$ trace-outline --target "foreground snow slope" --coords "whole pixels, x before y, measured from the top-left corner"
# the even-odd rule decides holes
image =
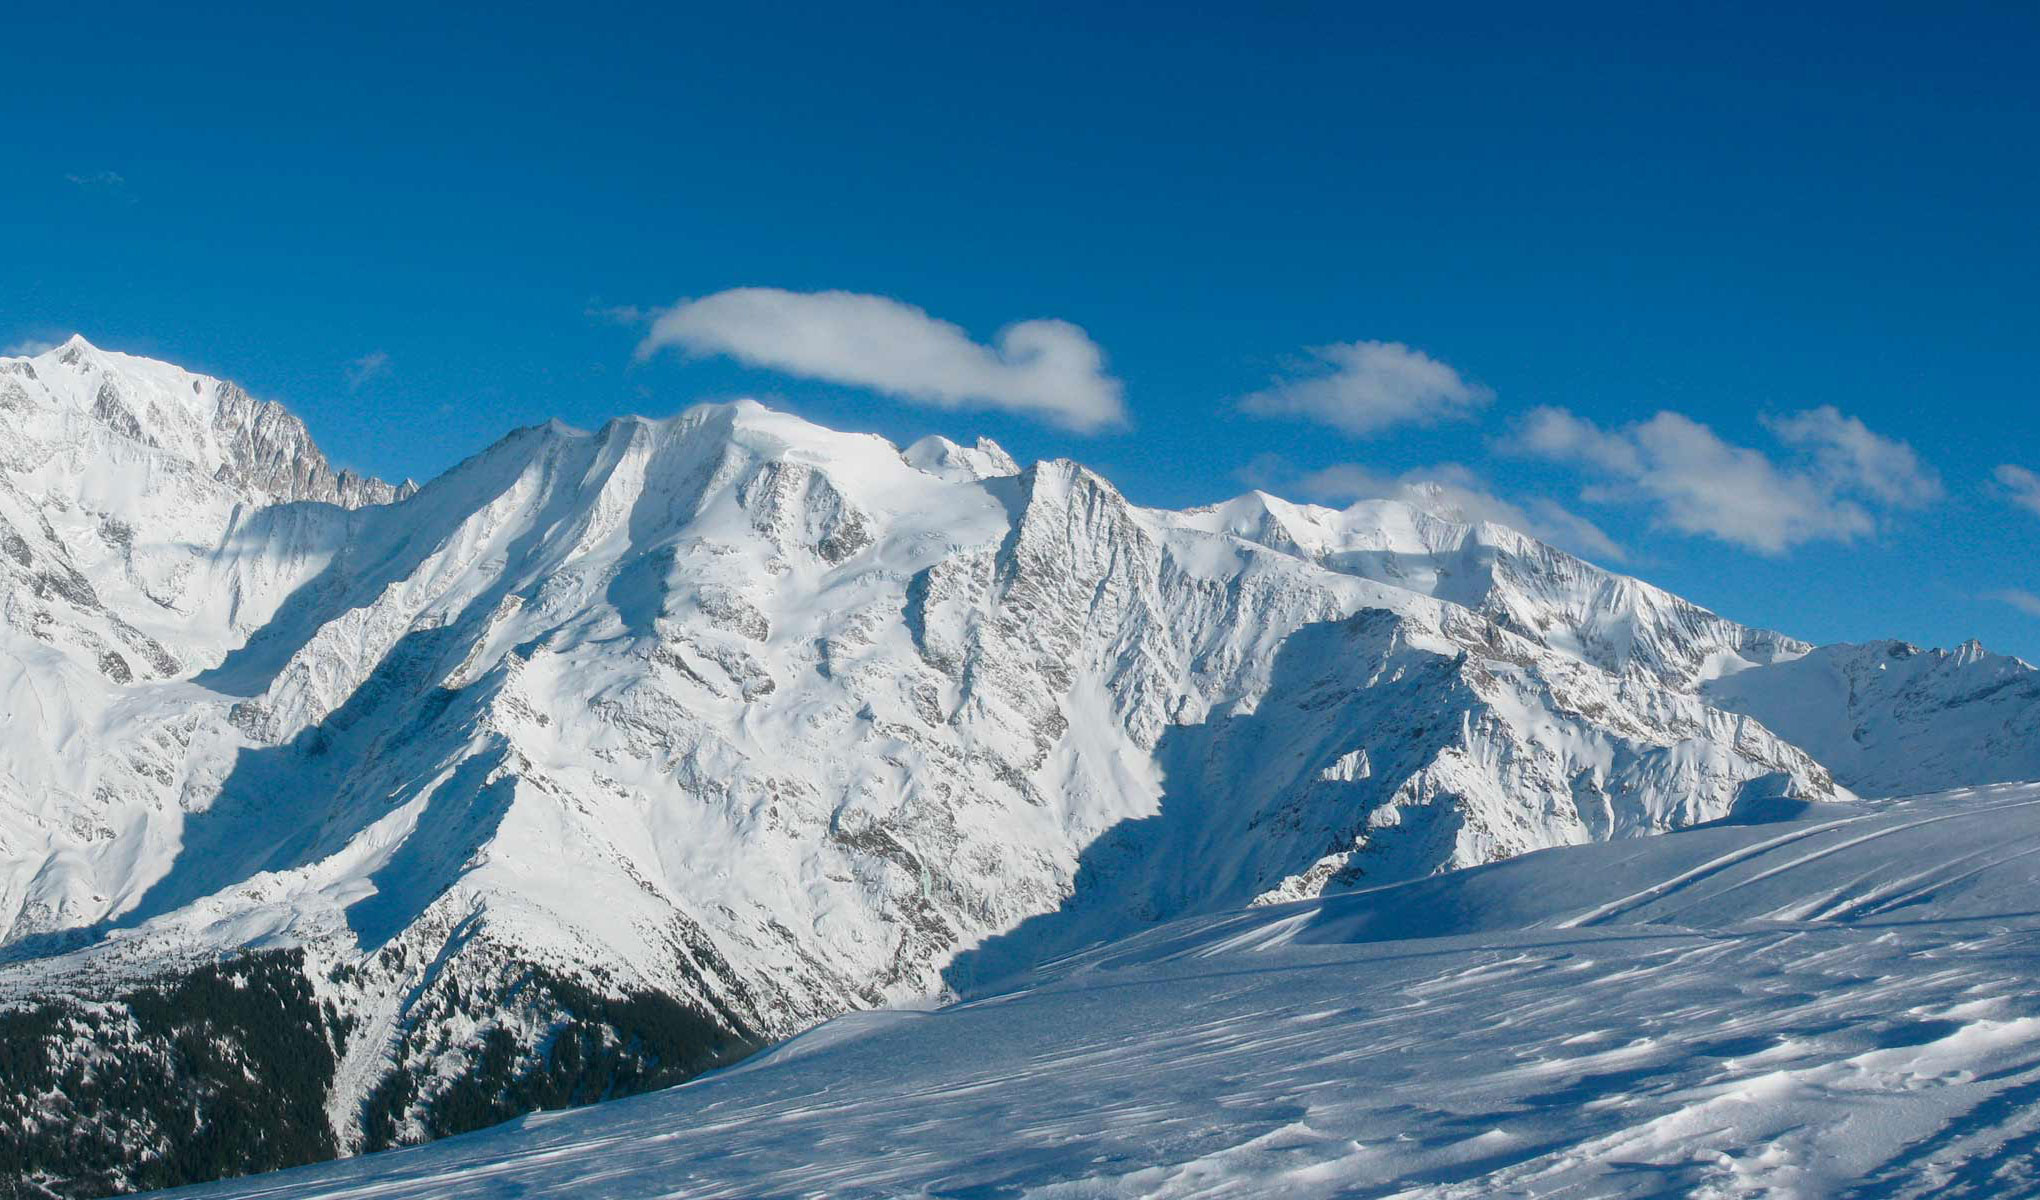
[[[406,1150],[200,1189],[194,1196],[274,1198],[999,1195],[1036,1197],[1303,1196],[2019,1195],[2040,1192],[2040,910],[2040,785],[2003,785],[1896,802],[1812,806],[1785,820],[1708,826],[1655,838],[1537,852],[1502,864],[1332,898],[1180,921],[1050,964],[1023,980],[935,1012],[868,1012],[835,1020],[755,1060],[679,1088]]]

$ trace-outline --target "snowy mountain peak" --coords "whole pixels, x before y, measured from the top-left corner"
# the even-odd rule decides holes
[[[54,362],[69,366],[77,366],[99,353],[98,349],[79,333],[74,333],[61,343],[32,357],[39,358],[48,358]]]
[[[236,385],[150,359],[97,348],[79,334],[64,343],[30,359],[0,383],[0,411],[9,412],[21,437],[0,467],[38,474],[49,485],[65,491],[57,476],[68,474],[81,484],[95,462],[149,463],[149,475],[197,473],[225,487],[233,498],[264,504],[308,500],[354,507],[397,499],[398,488],[330,465],[300,421],[280,405],[255,398]]]
[[[1977,664],[1999,656],[1993,655],[1979,640],[1971,638],[1961,644],[1951,653],[1956,666],[1967,666]],[[2011,664],[2025,665],[2022,660],[2010,659]]]
[[[966,448],[940,435],[928,435],[901,452],[904,459],[915,468],[952,481],[969,482],[1020,474],[1021,467],[1006,451],[990,438],[980,437],[973,447]]]

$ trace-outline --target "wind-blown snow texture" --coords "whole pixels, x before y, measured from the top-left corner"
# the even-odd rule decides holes
[[[1823,648],[1741,626],[1505,529],[1388,501],[1333,512],[1256,494],[1189,513],[1141,509],[1077,463],[1018,465],[998,447],[839,434],[744,401],[579,432],[556,424],[520,430],[415,492],[332,471],[294,419],[225,383],[73,341],[39,358],[0,360],[0,411],[11,432],[0,466],[0,911],[11,995],[80,990],[236,947],[299,946],[349,1032],[328,1108],[339,1145],[362,1145],[370,1109],[418,1138],[432,1098],[475,1067],[492,1029],[541,1047],[554,1018],[517,999],[531,969],[676,999],[743,1040],[785,1036],[845,1010],[923,999],[1167,917],[1328,895],[1564,845],[1661,833],[1787,797],[1820,801],[2034,775],[2035,673],[2014,659],[1913,654],[1902,685],[1841,687],[1831,677],[1899,661],[1887,648]],[[377,1091],[401,1063],[416,1086]]]
[[[206,1189],[200,1195],[256,1200],[690,1196],[1338,1197],[2003,1196],[2040,1192],[2040,1001],[2031,984],[2040,953],[2040,787],[2026,784],[1879,804],[1823,805],[1793,821],[1717,825],[1654,838],[1543,851],[1500,864],[1350,895],[1175,922],[1050,965],[1013,986],[933,1012],[883,1011],[842,1017],[746,1064],[668,1091],[402,1151]]]

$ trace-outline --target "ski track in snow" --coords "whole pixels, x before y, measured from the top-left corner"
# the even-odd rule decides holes
[[[195,1189],[189,1195],[250,1198],[919,1196],[1065,1198],[1248,1196],[1992,1196],[2040,1194],[2040,889],[2040,784],[1996,786],[1823,812],[1780,825],[1718,825],[1646,840],[1569,848],[1349,896],[1178,921],[1060,960],[1013,986],[933,1012],[863,1012],[827,1024],[747,1063],[663,1093],[520,1121],[424,1147]]]

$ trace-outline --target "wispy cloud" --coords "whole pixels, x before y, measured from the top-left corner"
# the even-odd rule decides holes
[[[655,310],[646,309],[636,305],[604,305],[591,300],[584,308],[584,316],[591,320],[624,326],[638,326],[649,322],[656,314]]]
[[[1872,499],[1891,506],[1917,508],[1941,497],[1943,488],[1936,474],[1921,464],[1915,451],[1907,443],[1881,436],[1869,430],[1861,420],[1843,414],[1831,405],[1792,414],[1763,417],[1763,424],[1785,445],[1812,451],[1816,471],[1833,489],[1858,491]]]
[[[670,348],[692,356],[721,355],[786,374],[875,390],[907,401],[948,409],[984,408],[1028,415],[1077,432],[1093,432],[1126,423],[1121,383],[1105,372],[1103,353],[1080,326],[1054,319],[1027,320],[1005,327],[991,345],[975,342],[965,330],[911,305],[882,296],[836,291],[801,293],[772,288],[738,288],[683,302],[660,312],[636,352],[640,360]]]
[[[84,191],[119,200],[126,203],[133,203],[135,199],[126,179],[119,173],[109,170],[77,173],[65,173],[64,180]]]
[[[60,342],[34,338],[26,338],[11,343],[0,351],[0,355],[11,357],[24,356],[36,356],[55,348]]]
[[[390,369],[390,356],[382,350],[375,350],[350,362],[345,370],[349,391],[357,390],[372,380],[387,374]]]
[[[2013,464],[2002,464],[1995,469],[1994,477],[2004,490],[2009,501],[2040,515],[2040,475],[2029,469]]]
[[[1309,419],[1355,435],[1367,435],[1402,424],[1429,424],[1468,417],[1492,401],[1492,391],[1464,379],[1452,366],[1399,342],[1358,341],[1310,348],[1313,361],[1305,372],[1276,380],[1269,387],[1239,399],[1239,408],[1254,415]]]
[[[1905,443],[1880,436],[1830,407],[1767,419],[1766,424],[1785,445],[1800,452],[1802,462],[1781,464],[1762,451],[1726,442],[1707,426],[1672,411],[1614,430],[1604,430],[1562,408],[1534,409],[1500,449],[1577,466],[1600,479],[1581,494],[1591,502],[1645,504],[1662,526],[1775,555],[1816,539],[1850,541],[1876,532],[1881,510],[1923,507],[1941,494],[1940,483]]]
[[[2002,589],[1988,594],[1990,598],[1997,600],[2032,616],[2040,617],[2040,595],[2024,589]]]
[[[1591,521],[1546,498],[1536,497],[1517,503],[1498,494],[1476,471],[1458,463],[1442,463],[1392,476],[1356,463],[1341,463],[1297,474],[1276,456],[1262,456],[1239,475],[1251,485],[1314,501],[1347,503],[1379,499],[1396,500],[1448,519],[1468,523],[1486,522],[1510,527],[1540,540],[1604,562],[1625,562],[1628,554],[1608,534]]]

